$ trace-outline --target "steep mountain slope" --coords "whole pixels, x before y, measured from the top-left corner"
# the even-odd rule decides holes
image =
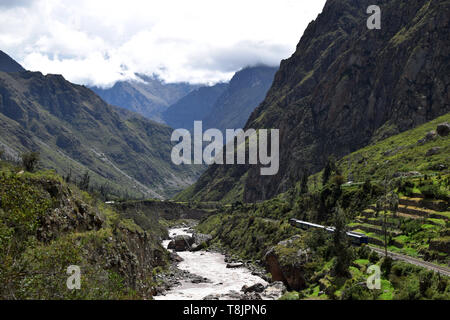
[[[108,89],[104,89],[96,87],[90,88],[107,102],[112,105],[118,106],[133,111],[158,122],[162,122],[162,113],[170,106],[199,86],[182,83],[167,84],[157,78],[137,74],[141,81],[126,81],[118,82],[112,87]]]
[[[8,55],[2,51],[0,49],[0,71],[7,72],[21,72],[26,70]]]
[[[203,87],[191,93],[169,108],[164,114],[164,119],[169,126],[176,128],[193,129],[194,121],[203,121],[203,129],[216,128],[222,130],[228,129],[243,128],[251,113],[264,99],[273,81],[277,68],[265,66],[258,66],[254,67],[248,67],[236,73],[228,84],[220,84],[210,87]]]
[[[198,199],[213,200],[241,198],[247,202],[270,198],[293,185],[305,168],[314,173],[321,169],[330,154],[341,157],[371,143],[417,126],[450,111],[448,86],[450,82],[449,61],[450,43],[449,34],[450,0],[411,1],[389,0],[377,1],[382,11],[382,30],[367,30],[366,23],[368,16],[365,11],[373,2],[366,0],[329,0],[316,20],[309,25],[292,57],[283,61],[265,101],[253,112],[245,128],[280,128],[280,172],[274,176],[260,176],[258,166],[212,166],[187,194]]]
[[[183,128],[189,130],[193,130],[194,121],[199,121],[204,119],[211,111],[218,98],[223,94],[228,87],[228,84],[220,83],[213,86],[207,87],[202,87],[190,93],[171,106],[164,112],[163,117],[164,121],[172,128]]]
[[[220,96],[207,116],[204,120],[204,128],[216,128],[222,130],[240,128],[244,127],[250,115],[254,110],[264,99],[273,82],[275,74],[278,69],[274,67],[260,66],[255,67],[249,67],[237,72],[230,82],[226,91]]]
[[[91,184],[99,186],[104,185],[120,194],[126,193],[135,197],[163,197],[168,196],[194,182],[198,175],[196,167],[173,166],[170,156],[172,146],[170,140],[172,129],[148,120],[139,115],[128,112],[126,116],[120,115],[115,108],[107,104],[86,87],[72,84],[59,75],[50,75],[44,76],[38,72],[6,73],[0,71],[0,148],[6,151],[9,158],[17,159],[20,153],[31,150],[40,151],[44,167],[55,169],[61,174],[67,174],[71,169],[76,179],[86,170],[91,174]]]

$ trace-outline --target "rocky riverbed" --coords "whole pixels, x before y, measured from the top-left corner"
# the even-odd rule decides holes
[[[174,250],[170,249],[173,263],[167,272],[156,277],[162,284],[157,291],[158,295],[153,298],[157,300],[260,300],[277,299],[286,291],[285,287],[281,282],[269,283],[264,274],[264,270],[246,261],[236,260],[217,249],[195,251],[199,244],[194,242],[190,237],[203,239],[203,235],[195,235],[193,230],[188,227],[169,229],[170,240],[162,241],[165,247],[177,248]],[[186,244],[184,249],[181,244],[185,240]]]

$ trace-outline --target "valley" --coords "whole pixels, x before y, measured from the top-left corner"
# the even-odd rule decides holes
[[[213,13],[205,25],[170,26],[173,16],[189,24],[206,17],[193,3],[181,9],[191,13],[181,19],[172,8],[163,20],[155,10],[141,10],[142,2],[134,12],[93,23],[94,17],[74,14],[67,25],[59,21],[60,31],[41,33],[48,23],[35,28],[36,34],[27,34],[20,49],[13,44],[14,25],[0,41],[18,60],[0,50],[0,300],[145,300],[150,311],[164,301],[260,301],[363,300],[450,300],[450,0],[379,0],[381,26],[369,29],[367,9],[373,4],[368,0],[327,0],[315,20],[291,30],[279,30],[273,6],[270,21],[241,30],[237,22],[242,13],[247,27],[258,15],[244,6],[217,35]],[[219,309],[186,303],[185,315],[218,316]],[[0,15],[26,13],[30,4],[24,2],[18,7],[1,5]],[[71,44],[55,40],[63,28],[72,29]],[[287,21],[296,2],[290,2],[281,16]],[[64,75],[34,70],[39,63],[43,70],[60,70]],[[94,35],[118,26],[107,38]],[[65,12],[47,2],[48,12]],[[36,1],[33,10],[43,10]],[[93,25],[92,33],[81,33]]]

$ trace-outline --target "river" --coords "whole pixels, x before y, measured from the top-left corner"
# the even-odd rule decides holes
[[[209,295],[214,294],[228,294],[232,291],[239,292],[244,285],[251,286],[255,284],[260,283],[267,287],[268,283],[258,276],[252,275],[251,271],[243,267],[232,269],[226,268],[225,256],[219,253],[209,252],[205,251],[193,252],[186,251],[176,253],[184,260],[178,264],[178,268],[209,280],[209,283],[200,283],[196,284],[189,281],[181,281],[181,285],[170,289],[165,296],[155,296],[154,300],[200,300]],[[169,237],[173,238],[178,235],[192,235],[188,228],[169,229]],[[170,241],[169,240],[162,242],[166,249]]]

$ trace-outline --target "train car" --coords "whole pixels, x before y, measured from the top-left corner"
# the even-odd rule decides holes
[[[369,237],[364,234],[353,232],[347,232],[347,236],[350,238],[352,243],[356,245],[361,245],[370,243],[369,242]]]
[[[303,230],[307,230],[312,228],[325,230],[329,232],[329,233],[333,233],[336,229],[333,227],[328,227],[308,222],[296,219],[290,219],[289,222],[292,226],[303,229]],[[354,232],[347,232],[347,236],[351,239],[352,244],[357,245],[359,246],[364,244],[368,244],[369,240],[369,238],[365,235],[360,233]]]

